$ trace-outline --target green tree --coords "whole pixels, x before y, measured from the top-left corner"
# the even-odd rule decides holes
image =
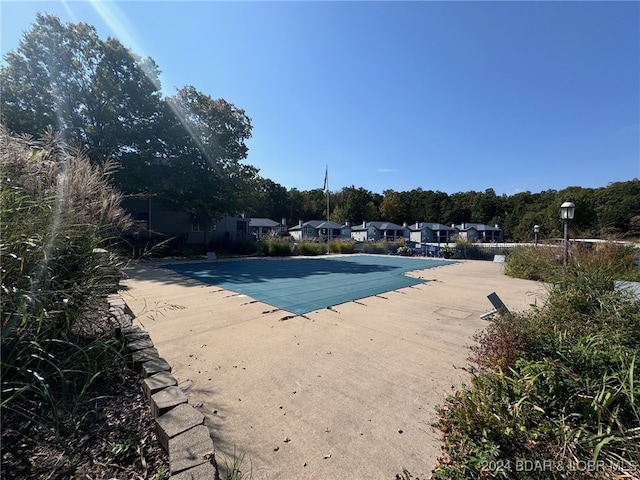
[[[319,188],[302,192],[302,209],[298,213],[298,220],[308,221],[313,220],[326,219],[327,214],[326,211],[326,195],[323,189],[319,189]]]
[[[378,208],[375,202],[376,201],[370,201],[365,205],[364,218],[365,219],[369,221],[376,221],[380,219],[380,216]]]
[[[303,219],[302,214],[304,209],[305,197],[305,193],[295,188],[293,188],[288,191],[289,201],[289,209],[286,216],[287,220],[287,225],[291,226],[297,224],[299,220]]]
[[[336,205],[331,212],[330,218],[331,220],[341,224],[344,224],[349,220],[348,217],[341,206],[340,205]]]
[[[620,236],[636,229],[635,224],[632,220],[640,215],[640,179],[634,179],[627,182],[615,182],[610,184],[606,187],[595,192],[596,198],[596,210],[600,233],[605,236],[610,235]]]
[[[283,217],[287,218],[290,213],[290,201],[289,194],[284,186],[276,183],[271,180],[258,177],[255,180],[255,192],[251,210],[254,216],[258,216],[270,218],[279,222]]]
[[[406,207],[401,193],[390,190],[383,191],[384,198],[379,208],[380,216],[385,220],[395,223],[401,224],[404,220],[406,213]]]
[[[575,217],[570,223],[570,229],[573,231],[572,236],[583,237],[595,237],[598,233],[598,220],[596,208],[596,198],[594,189],[578,187],[569,187],[558,192],[555,201],[549,204],[548,211],[549,218],[555,218],[559,234],[563,231],[562,222],[560,218],[560,205],[566,201],[572,201],[576,206]]]
[[[0,94],[4,103],[0,115],[1,121],[10,131],[38,136],[50,128],[59,133],[66,142],[83,148],[94,163],[136,154],[148,154],[155,146],[153,131],[161,99],[158,67],[150,58],[142,60],[113,39],[101,41],[94,28],[84,23],[63,25],[56,16],[38,14],[36,23],[23,37],[16,52],[6,54],[6,64],[0,71]]]
[[[6,55],[7,66],[0,70],[0,93],[3,99],[2,120],[11,131],[36,135],[48,128],[60,133],[65,142],[82,148],[95,164],[116,159],[121,167],[114,179],[125,193],[145,193],[162,198],[170,207],[209,219],[228,213],[237,213],[248,208],[252,191],[248,186],[258,172],[254,167],[241,163],[247,156],[246,140],[251,137],[251,122],[245,112],[222,99],[215,100],[191,87],[181,88],[173,97],[161,98],[158,68],[151,58],[142,60],[113,39],[102,41],[93,27],[83,23],[63,25],[56,16],[38,15],[36,23],[24,36],[17,50]]]
[[[206,222],[227,213],[239,213],[250,206],[246,191],[257,174],[255,167],[241,163],[246,158],[248,151],[245,141],[251,137],[251,121],[244,111],[221,99],[215,100],[190,86],[180,90],[166,101],[163,137],[166,147],[161,158],[156,158],[150,166],[157,171],[162,171],[162,181],[151,190],[159,195],[169,206],[202,217]]]
[[[423,197],[421,214],[417,216],[417,219],[428,222],[444,222],[445,219],[443,218],[442,213],[444,210],[448,197],[446,193],[438,191],[432,191],[431,190],[424,192]]]
[[[372,220],[366,216],[366,208],[369,202],[373,202],[373,193],[361,187],[357,188],[353,185],[350,187],[346,187],[342,189],[342,203],[343,221],[350,220],[354,224],[360,223],[364,220]]]
[[[476,194],[474,201],[471,207],[471,213],[472,221],[486,224],[490,223],[499,212],[501,205],[501,201],[492,188],[487,188],[485,192]]]

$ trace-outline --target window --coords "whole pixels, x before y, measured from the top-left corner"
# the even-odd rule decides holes
[[[191,225],[191,231],[194,232],[203,232],[204,230],[204,228],[202,224],[198,222],[193,222]]]

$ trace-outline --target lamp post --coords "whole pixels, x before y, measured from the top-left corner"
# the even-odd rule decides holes
[[[575,204],[566,200],[560,207],[561,218],[563,222],[564,226],[564,244],[563,265],[563,269],[567,270],[566,269],[567,265],[568,253],[568,227],[569,221],[574,218],[575,210]]]
[[[533,228],[534,232],[535,244],[536,247],[538,243],[538,235],[540,231],[540,226],[536,224]]]

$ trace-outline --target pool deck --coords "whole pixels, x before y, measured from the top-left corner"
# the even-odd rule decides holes
[[[160,355],[170,363],[180,388],[187,394],[190,403],[204,414],[213,439],[220,468],[241,452],[246,456],[243,470],[257,480],[321,479],[354,478],[392,479],[405,468],[415,477],[427,478],[442,448],[442,434],[431,426],[436,419],[435,407],[468,378],[465,368],[473,334],[489,324],[479,316],[493,308],[486,296],[495,291],[512,312],[528,309],[534,303],[543,304],[546,294],[543,284],[505,277],[501,263],[481,261],[442,262],[442,266],[408,273],[430,281],[299,315],[295,315],[228,290],[179,275],[152,262],[144,262],[130,268],[123,297],[136,316],[136,322],[148,331]]]

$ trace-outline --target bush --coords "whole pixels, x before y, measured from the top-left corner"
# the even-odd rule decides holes
[[[246,239],[238,239],[230,245],[230,250],[232,254],[241,255],[253,255],[259,251],[259,245],[254,241]]]
[[[291,242],[287,239],[283,239],[278,237],[272,236],[267,236],[262,239],[260,246],[260,250],[264,255],[269,256],[287,256],[292,254],[293,247]]]
[[[471,360],[480,369],[474,370],[470,384],[448,398],[439,411],[439,426],[445,434],[445,453],[434,471],[435,479],[495,478],[613,478],[614,474],[633,477],[635,467],[640,464],[640,409],[636,406],[640,394],[639,369],[640,335],[640,302],[629,294],[614,290],[612,278],[627,272],[628,253],[618,246],[609,250],[586,249],[573,251],[566,277],[550,288],[549,296],[544,306],[536,306],[529,312],[495,318],[486,330],[476,335]],[[558,276],[557,260],[544,249],[523,249],[514,255],[519,272],[527,271],[547,280]],[[519,472],[498,467],[523,465],[526,460],[530,465],[547,466]]]
[[[567,272],[592,272],[599,271],[599,276],[617,280],[640,281],[640,270],[637,265],[640,250],[636,247],[614,243],[604,243],[593,245],[581,245],[571,244],[569,250]],[[563,276],[562,258],[563,252],[561,246],[545,245],[534,247],[518,247],[511,250],[505,258],[505,273],[513,277],[546,282],[554,284],[561,283]]]
[[[562,255],[562,251],[554,246],[539,246],[535,247],[516,247],[506,253],[504,266],[506,275],[513,277],[537,281],[547,281],[553,283],[559,282],[562,276],[562,259],[558,255]]]
[[[114,165],[92,166],[81,153],[69,149],[49,133],[40,141],[25,137],[11,137],[3,128],[0,132],[0,206],[3,223],[0,256],[2,267],[2,367],[2,431],[20,432],[23,442],[30,442],[34,431],[50,430],[53,439],[65,441],[61,433],[62,419],[73,424],[83,420],[73,417],[91,383],[121,368],[120,345],[113,341],[113,326],[108,320],[107,296],[117,291],[122,267],[119,258],[108,250],[110,241],[131,225],[129,218],[119,206],[121,198],[108,181]],[[20,448],[2,441],[2,448]]]
[[[398,248],[406,246],[406,242],[403,240],[390,241],[386,240],[380,240],[375,242],[367,242],[362,244],[362,253],[375,254],[395,254],[398,250]]]
[[[343,254],[351,254],[355,252],[355,241],[337,239],[331,240],[328,244],[328,248],[330,253]]]
[[[632,246],[608,242],[607,243],[597,244],[592,246],[572,249],[571,262],[570,266],[576,271],[600,271],[600,275],[612,278],[616,280],[640,281],[640,269],[637,262],[640,257],[640,248]]]
[[[328,247],[326,243],[315,242],[311,241],[303,241],[296,243],[297,253],[304,256],[312,256],[323,255],[327,253],[327,249]]]

